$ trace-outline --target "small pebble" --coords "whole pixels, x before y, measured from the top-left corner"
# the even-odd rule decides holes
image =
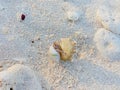
[[[80,18],[80,14],[76,11],[69,11],[68,10],[67,15],[68,20],[72,21],[76,21]]]
[[[30,41],[33,43],[34,43],[34,41]]]
[[[21,16],[21,20],[25,20],[25,15],[23,13]]]

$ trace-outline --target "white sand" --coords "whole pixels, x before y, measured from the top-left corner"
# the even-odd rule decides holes
[[[119,10],[120,2],[119,0],[0,0],[0,71],[3,71],[15,64],[22,64],[27,66],[31,68],[35,72],[36,76],[39,76],[43,90],[120,90],[120,60],[115,60],[111,61],[108,56],[104,57],[97,48],[95,43],[93,39],[96,32],[100,28],[105,28],[110,29],[111,32],[118,35],[119,29],[117,28],[115,33],[114,32],[114,27],[111,28],[112,23],[114,25],[113,21],[108,25],[109,23],[104,22],[104,18],[111,21],[110,17],[112,12],[108,13],[108,15],[100,19],[97,12],[102,5],[107,5],[108,12],[112,10],[114,11],[112,15],[116,15],[115,18],[118,22],[115,22],[116,27],[120,22],[119,17],[119,12],[113,10]],[[64,37],[70,37],[77,42],[76,53],[73,58],[73,61],[71,62],[51,63],[47,54],[48,49],[51,44],[56,40]],[[20,22],[20,15],[25,13],[26,17],[24,21]],[[72,13],[68,13],[69,11],[73,13],[70,15]]]

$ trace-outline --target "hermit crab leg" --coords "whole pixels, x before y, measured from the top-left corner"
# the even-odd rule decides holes
[[[60,46],[55,43],[54,42],[53,46],[57,52],[66,54],[60,47]]]

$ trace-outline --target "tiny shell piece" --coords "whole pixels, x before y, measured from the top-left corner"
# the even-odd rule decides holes
[[[53,46],[54,45],[51,45],[48,52],[49,56],[49,58],[53,60],[54,61],[58,61],[59,63],[60,57],[60,56],[58,52],[57,52]]]

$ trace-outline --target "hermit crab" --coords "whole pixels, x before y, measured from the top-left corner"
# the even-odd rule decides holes
[[[75,52],[75,48],[76,42],[71,40],[70,38],[61,38],[60,40],[56,41],[50,46],[49,51],[49,55],[53,57],[55,57],[53,58],[59,61],[60,60],[67,61],[71,61],[72,57]]]

